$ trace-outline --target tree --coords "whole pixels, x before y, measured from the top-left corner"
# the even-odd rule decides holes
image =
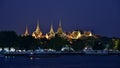
[[[18,43],[20,49],[26,49],[27,50],[32,49],[32,50],[36,48],[36,40],[31,36],[25,36],[21,37],[20,35]]]
[[[120,40],[119,38],[118,49],[119,51],[120,49]]]
[[[55,37],[50,39],[47,44],[47,48],[51,48],[57,50],[61,50],[61,48],[67,44],[67,40],[62,37],[61,37],[57,34],[56,33]]]
[[[1,31],[0,34],[0,47],[10,47],[8,48],[12,47],[16,47],[17,42],[18,38],[17,34],[15,33],[17,32],[11,31]]]
[[[114,49],[113,47],[114,50],[118,50],[119,43],[119,39],[112,40],[114,41]]]
[[[80,39],[76,39],[78,40],[73,40],[71,46],[74,50],[79,51],[79,50],[83,50],[85,46],[85,44],[84,40]]]

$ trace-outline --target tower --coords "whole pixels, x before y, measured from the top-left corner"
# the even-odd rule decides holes
[[[42,37],[42,33],[39,26],[39,21],[38,19],[36,29],[33,33],[32,36],[36,38],[41,38]]]
[[[40,30],[39,24],[39,21],[38,19],[36,29],[35,31],[38,35],[41,31]]]
[[[53,26],[51,24],[50,32],[48,33],[53,34],[54,34]]]
[[[58,28],[57,32],[58,34],[62,34],[63,33],[61,24],[61,20],[60,19]]]
[[[49,32],[49,33],[46,34],[46,38],[49,39],[50,39],[55,36],[54,29],[53,31],[53,27],[52,24]]]
[[[29,36],[29,33],[27,25],[26,24],[26,29],[24,34],[22,35],[25,36]]]

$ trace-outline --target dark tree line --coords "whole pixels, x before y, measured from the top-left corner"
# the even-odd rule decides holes
[[[18,37],[16,33],[13,31],[1,31],[0,34],[0,47],[16,47],[17,41],[18,41]]]
[[[56,34],[55,37],[54,37],[49,40],[48,41],[46,45],[47,48],[51,48],[57,50],[61,50],[61,48],[67,44],[67,40],[63,38]]]
[[[9,48],[13,47],[17,49],[27,49],[25,50],[33,49],[33,50],[39,47],[42,48],[47,49],[51,48],[49,49],[62,50],[60,49],[66,45],[67,45],[71,46],[74,50],[78,51],[76,50],[83,50],[87,45],[87,47],[91,47],[95,50],[102,50],[106,48],[107,49],[109,49],[120,50],[120,40],[119,38],[115,38],[101,37],[97,37],[97,38],[93,36],[87,37],[84,36],[79,39],[74,39],[70,40],[63,38],[56,34],[55,37],[54,37],[49,40],[45,38],[39,39],[35,39],[31,36],[19,36],[13,31],[1,31],[0,34],[0,48],[2,48],[9,47]]]

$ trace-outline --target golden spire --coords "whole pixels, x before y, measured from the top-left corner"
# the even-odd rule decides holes
[[[39,24],[39,20],[37,20],[37,24],[36,29],[33,33],[32,36],[36,38],[41,38],[42,36],[42,32],[40,30]]]
[[[61,20],[60,19],[58,28],[57,33],[63,33],[61,24]]]
[[[48,33],[54,33],[53,26],[51,24],[50,32]]]
[[[50,39],[55,36],[54,29],[53,31],[53,26],[51,24],[50,32],[46,34],[46,38],[49,39]]]
[[[24,36],[28,36],[29,34],[28,28],[26,24],[26,30],[24,34]]]
[[[37,26],[35,32],[38,33],[40,32],[39,21],[38,19],[37,22]]]

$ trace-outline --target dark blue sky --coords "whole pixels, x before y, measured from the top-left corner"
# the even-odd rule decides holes
[[[118,0],[0,0],[0,31],[3,30],[13,30],[17,32],[17,34],[21,34],[24,33],[26,24],[27,24],[30,32],[31,33],[35,30],[36,26],[36,22],[39,17],[41,31],[45,33],[49,31],[51,23],[53,24],[55,32],[57,30],[59,19],[61,19],[64,32],[65,31],[70,31],[78,29],[86,30],[90,30],[93,31],[94,34],[99,34],[103,36],[114,37],[120,37],[120,1]]]

